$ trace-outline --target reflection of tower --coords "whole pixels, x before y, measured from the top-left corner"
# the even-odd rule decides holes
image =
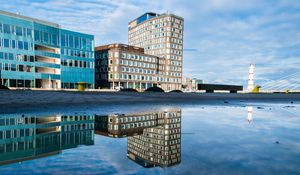
[[[250,106],[248,108],[247,106],[248,112],[248,119],[249,125],[252,121],[253,117],[253,108],[254,107]]]
[[[247,88],[248,92],[252,92],[254,88],[254,64],[250,64],[249,71],[248,86]]]
[[[158,126],[143,129],[143,134],[135,136],[128,137],[128,158],[145,167],[151,167],[158,166],[162,167],[171,166],[180,163],[181,159],[181,110],[175,110],[173,111],[168,111],[158,114]]]

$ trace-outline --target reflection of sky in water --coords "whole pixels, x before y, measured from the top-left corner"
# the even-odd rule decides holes
[[[300,106],[292,107],[285,107],[277,105],[265,106],[261,107],[253,106],[251,122],[248,122],[249,118],[248,114],[249,110],[248,106],[242,107],[226,106],[198,106],[183,106],[182,111],[181,160],[180,164],[165,168],[156,167],[152,168],[144,168],[127,158],[127,138],[111,138],[99,135],[95,135],[95,140],[94,145],[88,146],[80,146],[76,148],[63,150],[61,154],[2,166],[0,166],[0,174],[111,174],[216,174],[300,174],[300,169],[298,168],[300,164]]]

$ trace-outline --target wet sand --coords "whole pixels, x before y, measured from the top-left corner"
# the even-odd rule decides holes
[[[58,91],[43,91],[21,90],[0,90],[0,113],[12,113],[16,111],[26,111],[38,109],[61,107],[59,108],[78,107],[93,105],[137,105],[145,104],[149,105],[154,104],[158,105],[161,104],[186,104],[209,103],[214,102],[222,104],[230,103],[253,102],[274,103],[278,102],[291,103],[300,103],[300,94],[246,94],[240,93],[236,94],[222,93],[149,93],[121,92],[80,92]]]

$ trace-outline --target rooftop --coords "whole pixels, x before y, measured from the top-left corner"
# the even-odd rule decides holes
[[[55,23],[50,22],[42,20],[40,20],[38,19],[25,16],[15,13],[13,13],[5,11],[0,10],[0,15],[4,15],[7,16],[21,19],[33,22],[39,23],[53,27],[58,28],[60,28],[60,25]]]
[[[120,43],[114,43],[112,44],[104,45],[95,47],[94,51],[95,50],[96,51],[107,50],[111,49],[118,48],[122,50],[131,51],[133,51],[141,53],[145,54],[144,53],[144,49],[139,47],[129,45]]]
[[[162,16],[174,16],[183,20],[185,20],[182,17],[175,15],[169,12],[164,13],[160,14],[152,12],[148,12],[144,14],[133,20],[128,23],[128,24],[132,24],[131,23],[136,21],[137,23],[138,24],[139,24],[145,21],[155,17]]]

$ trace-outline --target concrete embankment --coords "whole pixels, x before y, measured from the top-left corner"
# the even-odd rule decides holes
[[[211,93],[146,93],[124,92],[79,92],[57,91],[42,91],[20,90],[0,90],[0,112],[3,113],[21,109],[28,109],[48,107],[67,107],[70,105],[74,106],[89,105],[111,105],[146,104],[176,104],[180,103],[185,104],[189,104],[204,103],[214,101],[222,103],[229,101],[242,102],[286,102],[293,103],[300,102],[300,93],[290,94],[247,94]]]

